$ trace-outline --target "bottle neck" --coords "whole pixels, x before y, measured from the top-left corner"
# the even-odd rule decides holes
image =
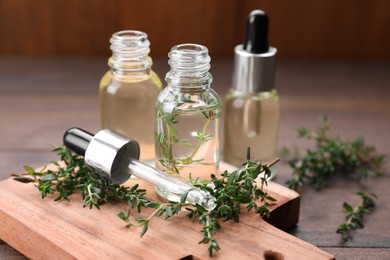
[[[211,59],[208,53],[208,49],[202,45],[192,44],[182,44],[173,47],[169,54],[169,64],[171,68],[169,72],[166,75],[166,80],[169,87],[181,92],[192,93],[202,92],[210,88],[210,85],[212,81],[212,77],[209,72]]]
[[[142,75],[150,73],[152,64],[152,60],[149,56],[150,48],[149,49],[150,44],[146,33],[138,31],[127,30],[114,33],[110,39],[112,54],[108,61],[108,65],[109,65],[113,74],[118,76],[137,75]]]

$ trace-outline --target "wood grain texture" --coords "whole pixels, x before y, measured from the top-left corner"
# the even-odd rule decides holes
[[[282,0],[261,2],[252,0],[244,0],[241,21],[247,13],[256,8],[262,8],[270,15],[270,43],[278,48],[280,57],[299,58],[315,58],[323,59],[334,58],[355,60],[360,58],[383,59],[389,59],[389,54],[390,36],[388,29],[390,21],[390,2],[385,0],[375,0],[371,1],[359,0],[346,0],[342,1],[334,0],[323,1],[319,0],[304,0],[288,1]],[[240,25],[238,32],[242,33],[244,25]]]
[[[22,255],[17,251],[5,243],[4,241],[0,240],[0,259],[15,260],[23,260],[26,258]]]
[[[71,126],[80,126],[95,133],[99,127],[98,82],[107,67],[105,58],[100,59],[70,58],[65,59],[33,58],[7,58],[1,57],[0,65],[0,179],[7,179],[11,172],[21,172],[25,164],[37,167],[43,164],[46,159],[58,159],[50,150],[61,143],[61,138],[64,131]],[[375,146],[380,153],[390,156],[390,119],[389,98],[390,64],[381,62],[357,63],[334,61],[323,62],[301,61],[279,61],[277,65],[276,86],[281,96],[282,109],[279,147],[298,145],[303,150],[311,145],[297,138],[296,129],[302,126],[313,128],[317,126],[317,116],[328,115],[333,119],[333,131],[351,140],[359,134],[364,134],[367,143]],[[310,189],[301,190],[301,209],[298,227],[289,232],[299,238],[323,249],[335,255],[337,259],[385,259],[389,252],[390,232],[388,222],[390,214],[389,164],[384,177],[366,180],[361,183],[342,178],[331,180],[331,186],[320,192]],[[375,193],[378,197],[378,204],[372,213],[365,218],[365,228],[353,233],[353,239],[347,243],[342,243],[339,235],[335,233],[336,227],[345,219],[341,205],[345,201],[355,204],[359,202],[359,198],[355,193],[360,190]],[[212,71],[214,78],[213,86],[222,97],[231,84],[232,59],[212,59]],[[291,170],[283,160],[278,166],[279,172],[275,181],[282,185],[291,175]],[[155,69],[162,78],[167,71],[166,60],[155,59]],[[9,246],[0,243],[0,252],[9,252]]]
[[[267,1],[245,0],[202,0],[192,1],[172,0],[168,1],[162,0],[137,1],[133,0],[93,0],[83,1],[75,0],[59,1],[43,0],[1,0],[0,5],[0,54],[23,55],[83,55],[88,56],[101,55],[109,56],[109,39],[112,33],[124,29],[135,29],[147,32],[152,43],[152,56],[157,57],[165,57],[172,46],[180,43],[193,42],[206,45],[214,56],[232,57],[234,46],[244,41],[246,19],[251,10],[262,9],[268,12],[270,17],[270,43],[278,48],[280,57],[322,59],[336,58],[347,59],[369,59],[390,60],[390,35],[388,31],[390,24],[390,2],[386,0],[327,0],[298,0],[294,1],[280,0]]]
[[[384,260],[389,258],[390,254],[390,249],[370,248],[350,248],[352,249],[344,248],[337,248],[331,247],[333,248],[325,248],[325,250],[332,253],[337,256],[337,260],[351,260],[349,259],[358,260],[365,260],[369,259],[376,260]],[[367,256],[369,253],[370,257],[368,259]]]
[[[33,184],[24,184],[8,179],[0,183],[0,236],[3,240],[30,258],[36,259],[47,258],[54,259],[127,259],[131,258],[144,259],[180,259],[187,256],[193,256],[203,259],[208,258],[206,246],[197,244],[201,237],[201,225],[194,224],[182,214],[167,221],[160,218],[152,219],[147,233],[141,240],[137,229],[126,229],[123,222],[115,216],[120,210],[125,211],[125,205],[119,203],[112,205],[107,204],[102,206],[100,211],[81,207],[82,199],[76,195],[71,197],[72,202],[55,202],[49,199],[42,200]],[[223,251],[215,255],[215,259],[238,258],[246,258],[251,259],[264,257],[265,252],[281,255],[286,258],[296,259],[303,256],[307,259],[333,259],[333,256],[272,226],[244,210],[239,224],[231,222],[221,223],[222,228],[216,237]],[[270,209],[283,208],[286,202],[299,200],[298,194],[277,184],[270,182],[268,189],[269,194],[277,199],[276,204]],[[284,220],[290,218],[298,220],[299,202],[296,207],[284,210],[284,219],[279,216],[280,224],[285,225]],[[139,183],[140,187],[148,190],[148,194],[152,199],[159,200],[152,186],[139,180],[132,179],[127,185]],[[150,214],[151,210],[144,211]]]

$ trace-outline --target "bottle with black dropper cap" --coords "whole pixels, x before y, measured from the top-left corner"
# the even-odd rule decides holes
[[[235,47],[235,54],[233,80],[232,88],[229,90],[225,99],[225,108],[223,155],[223,160],[233,165],[240,166],[246,159],[245,151],[249,146],[251,149],[251,159],[255,159],[262,163],[268,163],[277,157],[280,110],[279,96],[274,87],[276,48],[272,47],[268,45],[268,15],[263,11],[259,10],[255,10],[250,13],[247,22],[247,31],[245,43]],[[270,170],[275,174],[274,168]]]

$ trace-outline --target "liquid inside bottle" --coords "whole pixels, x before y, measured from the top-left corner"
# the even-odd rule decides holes
[[[184,180],[208,179],[211,174],[217,174],[220,157],[220,132],[221,100],[215,91],[209,87],[212,80],[209,70],[210,57],[207,50],[204,46],[192,44],[184,44],[173,47],[169,55],[170,59],[171,70],[166,77],[168,85],[160,94],[156,103],[156,123],[155,127],[156,155],[156,167],[168,173],[180,177]],[[170,199],[172,196],[162,189],[157,188],[157,192],[163,197]]]
[[[191,177],[195,178],[199,177],[208,179],[211,174],[217,173],[219,164],[220,145],[219,142],[220,137],[219,130],[219,119],[221,112],[219,106],[209,108],[193,109],[190,108],[186,109],[186,105],[182,105],[182,109],[178,110],[171,114],[166,114],[162,108],[158,108],[157,117],[157,148],[158,146],[157,155],[157,168],[162,169],[170,173],[181,176],[187,180]]]
[[[254,10],[249,15],[247,21],[247,31],[245,43],[236,46],[234,50],[234,71],[232,81],[232,88],[227,92],[225,103],[225,113],[223,159],[228,163],[240,167],[243,162],[247,160],[246,155],[247,148],[250,147],[250,159],[259,161],[262,164],[268,164],[278,157],[278,140],[280,113],[280,103],[278,93],[274,88],[275,70],[275,60],[277,49],[268,45],[268,16],[263,10]],[[271,179],[275,174],[275,167],[271,167]]]
[[[154,155],[154,101],[157,97],[162,87],[161,79],[151,70],[152,61],[149,56],[149,42],[145,33],[136,31],[121,31],[113,35],[110,41],[113,54],[109,60],[109,64],[111,68],[103,77],[100,83],[101,127],[110,129],[122,134],[139,142],[142,150],[140,160],[148,160],[153,159]]]
[[[257,160],[262,163],[268,163],[278,157],[278,138],[280,111],[279,97],[275,89],[269,92],[251,93],[245,93],[231,89],[226,97],[224,143],[223,156],[224,160],[236,166],[240,166],[242,162],[246,161],[246,156],[245,152],[249,143],[251,151],[251,158]]]

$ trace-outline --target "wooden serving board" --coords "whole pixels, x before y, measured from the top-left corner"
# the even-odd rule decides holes
[[[183,259],[209,259],[207,245],[197,243],[202,239],[201,224],[193,223],[185,216],[185,212],[168,220],[160,218],[155,218],[150,222],[148,231],[143,238],[139,238],[140,228],[126,228],[124,222],[116,216],[119,211],[126,211],[126,206],[122,203],[102,205],[101,210],[82,208],[82,200],[78,194],[71,195],[71,202],[54,202],[52,198],[41,199],[39,191],[31,183],[27,184],[16,182],[11,178],[0,182],[0,238],[26,256],[33,259]],[[271,218],[266,222],[251,212],[242,211],[239,224],[232,221],[221,222],[222,229],[218,231],[216,238],[222,250],[212,256],[217,259],[335,259],[330,254],[281,230],[291,228],[297,224],[299,216],[299,196],[296,192],[270,181],[267,190],[278,202],[272,206]],[[158,199],[153,187],[137,179],[131,179],[130,182],[138,182],[140,186],[147,189],[149,196],[153,199]]]

